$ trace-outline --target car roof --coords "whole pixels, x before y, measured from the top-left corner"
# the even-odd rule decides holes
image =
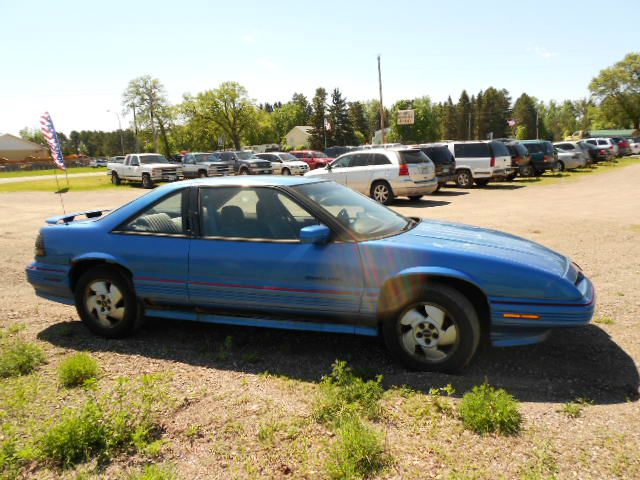
[[[156,189],[161,190],[170,191],[186,187],[197,186],[243,186],[252,187],[277,186],[288,187],[306,184],[320,183],[327,180],[319,178],[317,179],[310,177],[265,175],[247,176],[232,176],[201,178],[188,180],[184,180],[167,184]]]

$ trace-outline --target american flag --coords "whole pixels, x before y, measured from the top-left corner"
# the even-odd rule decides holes
[[[41,125],[41,130],[48,143],[51,153],[51,155],[56,165],[62,170],[66,170],[60,141],[52,121],[49,113],[45,112],[41,117],[40,121]]]
[[[514,119],[510,119],[507,121],[508,125],[508,126],[512,127],[516,125],[516,121]]]

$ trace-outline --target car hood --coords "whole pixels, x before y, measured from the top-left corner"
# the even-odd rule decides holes
[[[146,163],[141,165],[141,166],[149,168],[174,168],[179,166],[178,164],[168,163]]]
[[[506,233],[474,226],[429,220],[422,220],[418,225],[403,234],[388,238],[389,241],[407,244],[413,246],[422,246],[431,250],[454,251],[458,253],[466,253],[473,256],[491,257],[512,263],[516,263],[539,269],[562,277],[566,274],[569,262],[567,258],[537,243]]]

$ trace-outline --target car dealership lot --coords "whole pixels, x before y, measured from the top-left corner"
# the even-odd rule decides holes
[[[282,461],[294,477],[313,477],[313,459],[306,471],[282,452],[271,455],[254,445],[258,426],[276,412],[284,418],[309,416],[312,382],[318,381],[336,358],[346,359],[355,367],[384,375],[385,387],[406,385],[421,392],[452,383],[459,394],[484,381],[506,389],[524,403],[525,432],[516,438],[480,437],[461,431],[455,421],[446,418],[435,438],[414,417],[404,417],[395,397],[388,398],[384,430],[396,464],[383,477],[426,478],[455,471],[485,477],[518,477],[535,465],[536,452],[554,460],[559,477],[604,478],[633,478],[640,475],[640,411],[637,400],[640,354],[640,163],[545,186],[523,181],[466,190],[449,188],[415,202],[398,199],[392,207],[406,215],[455,221],[499,229],[540,242],[573,258],[593,281],[599,297],[595,323],[585,328],[555,332],[547,342],[536,346],[483,351],[461,376],[407,372],[390,359],[377,340],[350,336],[259,330],[152,320],[133,339],[107,340],[92,335],[79,323],[75,309],[37,299],[25,279],[24,268],[32,258],[34,238],[45,217],[61,214],[58,199],[53,193],[31,192],[2,194],[4,216],[0,217],[0,262],[4,276],[5,298],[0,308],[0,324],[25,323],[25,337],[39,340],[50,361],[41,374],[54,377],[56,364],[69,352],[87,350],[97,355],[107,380],[123,375],[169,371],[183,407],[165,421],[165,436],[170,442],[163,455],[176,464],[181,478],[209,475],[222,478],[230,474],[249,476],[241,466],[249,459],[260,465],[263,476],[279,476]],[[68,193],[64,197],[67,212],[117,206],[146,192],[138,188]],[[562,404],[579,398],[591,400],[581,417],[573,420],[558,412]],[[326,433],[310,427],[308,433],[314,445],[321,445]],[[197,423],[204,434],[188,441],[184,431]],[[231,436],[226,427],[234,421],[244,433]],[[226,355],[219,355],[225,337],[233,339]],[[266,371],[294,380],[286,381],[259,374]],[[114,461],[114,474],[122,467]]]

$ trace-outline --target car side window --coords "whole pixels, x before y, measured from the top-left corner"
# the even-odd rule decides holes
[[[139,166],[139,160],[138,156],[133,156],[132,158],[131,156],[130,165],[133,166]]]
[[[368,153],[359,153],[361,154],[356,154],[354,155],[350,166],[353,167],[360,167],[367,166],[368,159],[369,155]]]
[[[368,165],[387,165],[391,164],[390,160],[385,155],[378,153],[374,154],[369,155]]]
[[[187,189],[172,194],[146,209],[120,227],[115,230],[120,231],[134,233],[173,235],[184,235],[186,231],[185,223],[186,215],[183,207]]]
[[[346,155],[342,157],[341,157],[332,163],[332,168],[349,168],[351,165],[352,160],[354,156],[352,155]]]
[[[318,223],[316,219],[289,197],[273,188],[254,188],[220,187],[218,188],[204,188],[200,190],[201,220],[201,229],[203,237],[227,238],[260,241],[298,241],[300,234],[300,228]]]

